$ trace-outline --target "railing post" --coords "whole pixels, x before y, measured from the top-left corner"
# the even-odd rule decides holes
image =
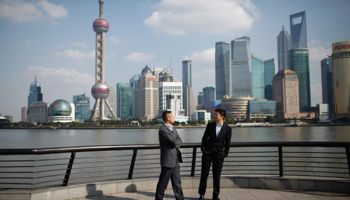
[[[63,186],[67,186],[68,184],[69,179],[72,169],[74,161],[76,154],[76,152],[71,152],[71,155],[68,165],[65,176],[63,182],[62,186],[63,184]]]
[[[197,147],[193,147],[192,161],[191,172],[191,176],[194,176],[195,174],[195,169],[196,159],[196,155]]]
[[[283,159],[282,150],[282,146],[278,146],[279,161],[279,174],[281,178],[283,175]]]
[[[133,155],[130,166],[128,177],[128,179],[132,179],[134,167],[136,159],[137,153],[137,149],[134,149],[133,151]]]
[[[350,177],[350,150],[349,149],[350,147],[348,146],[345,147],[346,151],[346,154],[348,166],[349,175]]]

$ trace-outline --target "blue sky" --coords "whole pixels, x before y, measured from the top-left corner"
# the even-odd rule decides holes
[[[348,25],[350,0],[296,0],[292,1],[280,0],[135,0],[104,0],[104,18],[108,20],[110,28],[106,35],[106,56],[105,65],[106,81],[115,86],[119,82],[128,82],[133,74],[138,74],[147,64],[150,68],[173,65],[173,73],[177,79],[181,81],[181,62],[185,59],[192,59],[193,90],[196,96],[206,85],[215,86],[215,67],[214,63],[215,43],[219,41],[229,42],[234,39],[245,35],[251,37],[251,52],[263,59],[275,58],[277,73],[277,37],[285,23],[286,29],[290,34],[289,15],[306,10],[307,36],[310,60],[311,100],[313,106],[322,101],[320,61],[332,52],[331,43],[350,40],[350,29]],[[84,93],[91,98],[93,105],[94,101],[91,95],[91,87],[94,83],[94,65],[95,33],[92,28],[93,21],[98,18],[99,7],[98,0],[62,0],[58,1],[46,0],[0,0],[0,114],[14,116],[15,121],[20,120],[21,107],[26,106],[30,85],[36,74],[38,82],[42,84],[43,101],[50,103],[57,99],[64,99],[72,103],[73,96]]]

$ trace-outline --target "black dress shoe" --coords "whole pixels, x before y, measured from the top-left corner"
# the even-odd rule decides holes
[[[200,195],[198,199],[200,200],[204,199],[204,195]]]

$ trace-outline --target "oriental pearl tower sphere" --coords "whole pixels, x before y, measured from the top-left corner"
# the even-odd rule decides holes
[[[109,87],[105,83],[105,75],[104,71],[105,67],[105,34],[109,28],[109,24],[107,20],[103,18],[103,6],[104,0],[99,0],[100,8],[99,14],[99,18],[95,20],[93,24],[93,28],[96,33],[96,52],[95,83],[92,88],[91,92],[96,101],[94,105],[94,108],[91,114],[90,119],[95,121],[96,119],[105,120],[110,111],[115,119],[116,116],[106,98],[109,96]],[[104,107],[105,109],[104,103],[108,106],[109,112],[105,114]]]

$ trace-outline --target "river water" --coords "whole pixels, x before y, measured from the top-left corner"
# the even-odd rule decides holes
[[[158,129],[58,129],[54,130],[50,129],[0,129],[0,148],[35,148],[58,147],[80,146],[103,145],[147,144],[158,144]],[[309,127],[247,127],[233,128],[232,137],[232,142],[263,142],[286,141],[333,141],[350,142],[350,126],[313,126]],[[205,128],[177,128],[178,132],[184,143],[199,143],[204,132]]]

